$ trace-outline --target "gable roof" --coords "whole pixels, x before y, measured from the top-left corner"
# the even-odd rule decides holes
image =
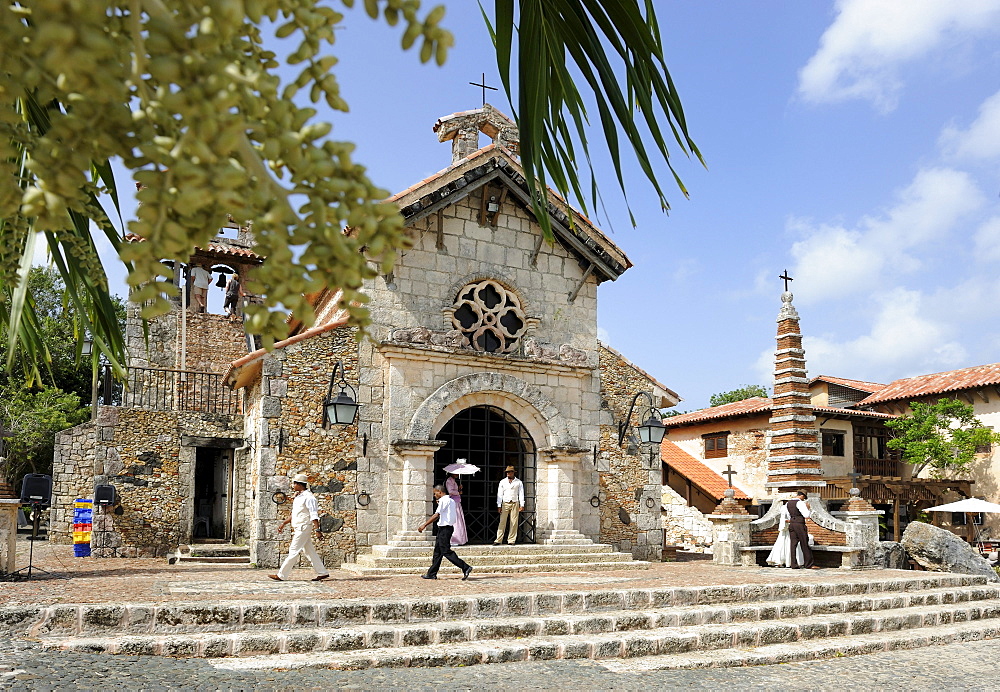
[[[820,381],[871,393],[878,391],[888,386],[884,384],[836,377],[823,375],[820,375],[811,379],[809,383],[810,388],[815,383]]]
[[[726,490],[729,486],[724,478],[702,462],[685,452],[673,442],[665,440],[661,444],[661,459],[680,474],[687,478],[707,495],[716,499],[722,499]],[[735,499],[750,499],[744,492],[734,485]]]
[[[649,381],[653,388],[653,395],[654,399],[660,399],[661,405],[655,408],[662,408],[668,406],[674,406],[684,399],[675,392],[661,383],[646,371],[640,368],[617,350],[598,340],[598,346],[608,351]]]
[[[1000,363],[984,365],[902,379],[896,380],[858,403],[857,406],[865,406],[877,403],[909,399],[980,387],[1000,384]]]
[[[753,397],[747,399],[715,407],[708,408],[673,417],[664,418],[663,422],[666,428],[678,428],[706,423],[711,421],[770,414],[772,406],[771,398]],[[813,406],[814,413],[818,416],[845,418],[874,418],[889,419],[897,417],[891,414],[869,411],[823,406]]]
[[[409,225],[465,197],[492,181],[497,180],[509,189],[513,198],[530,211],[531,203],[523,171],[518,161],[505,149],[494,144],[490,144],[387,199],[398,204],[402,215]],[[633,265],[622,250],[603,234],[586,216],[574,209],[553,190],[549,189],[548,211],[556,239],[581,260],[594,267],[594,274],[598,281],[614,280]]]

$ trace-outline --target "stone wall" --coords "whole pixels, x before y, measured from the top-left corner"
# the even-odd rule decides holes
[[[624,446],[618,445],[618,422],[624,420],[633,397],[640,391],[650,391],[653,386],[647,375],[633,366],[615,352],[601,345],[599,351],[602,401],[601,438],[599,461],[600,481],[600,541],[614,544],[617,549],[632,553],[636,559],[660,560],[662,556],[663,530],[661,526],[661,463],[657,446],[631,444],[628,438],[633,431],[628,432]],[[641,423],[640,417],[649,410],[639,405],[648,400],[642,397],[632,417],[631,426]]]
[[[260,384],[246,393],[249,401],[246,429],[254,450],[249,486],[257,489],[252,512],[251,560],[259,566],[276,567],[282,552],[287,550],[291,532],[277,533],[278,523],[289,516],[292,496],[290,478],[299,473],[306,474],[318,501],[324,535],[316,544],[328,568],[355,559],[357,551],[357,472],[359,455],[357,426],[322,428],[322,403],[327,393],[331,373],[336,362],[343,361],[348,383],[358,388],[358,346],[353,328],[339,327],[331,332],[298,342],[264,356]],[[274,504],[272,497],[277,490],[286,493],[289,501],[281,505]]]
[[[56,464],[54,468],[55,490],[52,530],[55,542],[71,542],[72,502],[77,497],[92,498],[95,484],[110,484],[116,487],[119,503],[111,511],[95,512],[92,543],[94,557],[163,556],[190,540],[194,506],[194,466],[197,448],[184,438],[232,438],[242,436],[242,423],[238,417],[224,414],[155,411],[101,406],[95,423],[89,422],[61,433],[57,439]],[[242,522],[246,508],[238,504],[235,508],[234,534],[238,536],[247,534]],[[238,478],[243,461],[238,454],[235,460]]]
[[[701,511],[688,505],[685,498],[668,486],[662,486],[662,522],[667,544],[680,546],[689,551],[701,552],[712,543],[712,524]]]
[[[189,371],[222,373],[232,361],[242,357],[248,353],[242,322],[231,322],[223,315],[207,313],[193,313],[188,311],[186,318],[186,357],[183,369]],[[130,367],[181,369],[181,362],[178,351],[181,331],[181,308],[175,305],[170,312],[148,322],[148,343],[138,313],[139,307],[129,302],[126,335]]]

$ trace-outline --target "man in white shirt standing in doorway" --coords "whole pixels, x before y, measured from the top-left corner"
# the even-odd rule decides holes
[[[524,490],[522,481],[516,477],[516,472],[513,466],[507,466],[505,470],[506,477],[500,481],[497,494],[497,506],[500,513],[500,520],[494,547],[502,544],[506,527],[509,519],[511,527],[508,533],[508,544],[512,545],[516,542],[518,534],[518,525],[519,513],[524,510]]]
[[[313,529],[317,536],[321,535],[317,501],[313,493],[308,490],[308,477],[304,474],[297,474],[293,479],[293,486],[295,490],[295,498],[293,502],[291,516],[279,525],[277,533],[281,533],[288,523],[292,523],[293,533],[288,556],[283,562],[277,574],[267,575],[273,580],[284,581],[288,579],[300,553],[305,552],[317,574],[313,581],[326,580],[330,575],[316,549],[312,539]]]
[[[473,568],[456,555],[451,545],[451,541],[457,516],[455,504],[443,485],[436,485],[433,489],[433,494],[438,503],[438,511],[417,528],[417,532],[423,532],[426,527],[437,520],[438,528],[431,566],[425,574],[421,575],[423,579],[436,579],[443,558],[446,558],[463,572],[462,580],[468,579]]]

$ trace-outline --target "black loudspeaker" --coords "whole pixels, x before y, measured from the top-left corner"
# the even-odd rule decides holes
[[[26,474],[23,478],[20,499],[22,503],[46,507],[50,506],[52,491],[52,477],[44,474]]]
[[[94,494],[94,504],[100,506],[113,506],[116,502],[116,490],[114,486],[110,485],[99,485],[95,487]]]

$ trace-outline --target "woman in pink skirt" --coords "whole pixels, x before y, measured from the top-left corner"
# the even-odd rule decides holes
[[[449,474],[445,484],[447,492],[455,504],[456,512],[456,522],[454,528],[454,532],[451,539],[451,545],[456,546],[460,546],[466,544],[468,539],[465,520],[461,502],[461,493],[462,487],[456,474]]]

